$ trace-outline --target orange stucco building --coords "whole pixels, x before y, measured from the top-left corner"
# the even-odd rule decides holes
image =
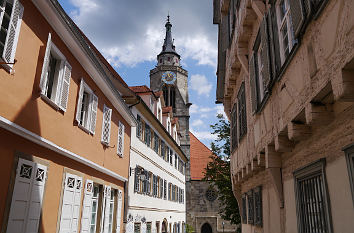
[[[2,30],[6,31],[6,40],[0,39],[0,47],[3,63],[0,67],[0,162],[1,166],[0,215],[1,232],[13,233],[22,232],[100,232],[120,232],[123,219],[125,188],[129,173],[130,128],[135,125],[135,119],[121,97],[122,92],[129,92],[127,86],[111,68],[99,53],[65,13],[56,0],[5,0],[1,9],[5,9],[5,13],[1,13],[0,21]]]

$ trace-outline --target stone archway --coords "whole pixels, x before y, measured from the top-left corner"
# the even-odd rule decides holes
[[[201,228],[201,233],[212,233],[212,228],[209,223],[204,223]]]

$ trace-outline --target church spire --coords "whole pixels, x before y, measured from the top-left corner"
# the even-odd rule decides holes
[[[174,55],[180,56],[176,53],[175,49],[175,46],[173,44],[174,40],[172,39],[172,35],[171,31],[172,25],[170,22],[170,17],[168,13],[167,20],[167,21],[165,25],[166,29],[166,33],[163,46],[162,45],[162,50],[160,54],[171,53],[176,54]]]

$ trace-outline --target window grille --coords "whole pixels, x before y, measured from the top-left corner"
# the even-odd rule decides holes
[[[354,145],[350,147],[345,149],[347,162],[349,178],[351,186],[352,195],[353,203],[354,205]]]
[[[332,232],[330,218],[330,214],[328,206],[327,197],[327,192],[326,181],[324,175],[324,169],[325,161],[326,160],[322,159],[318,161],[294,172],[296,189],[296,195],[297,209],[299,225],[299,232],[302,233],[306,232],[311,233],[325,233]]]
[[[240,141],[247,132],[247,122],[246,109],[245,90],[245,85],[243,81],[238,94],[238,112],[239,130],[239,139]]]

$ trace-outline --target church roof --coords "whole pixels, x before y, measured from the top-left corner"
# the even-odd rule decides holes
[[[167,21],[165,25],[166,29],[166,33],[163,46],[162,45],[162,50],[160,54],[159,55],[165,54],[166,53],[172,53],[178,56],[179,58],[179,54],[175,51],[175,46],[173,45],[172,32],[171,33],[172,24],[170,22],[170,17],[169,15]]]
[[[190,170],[191,180],[200,180],[204,178],[204,173],[207,166],[207,165],[211,160],[210,156],[213,154],[211,150],[206,146],[197,138],[195,137],[193,133],[189,132],[190,138]]]

